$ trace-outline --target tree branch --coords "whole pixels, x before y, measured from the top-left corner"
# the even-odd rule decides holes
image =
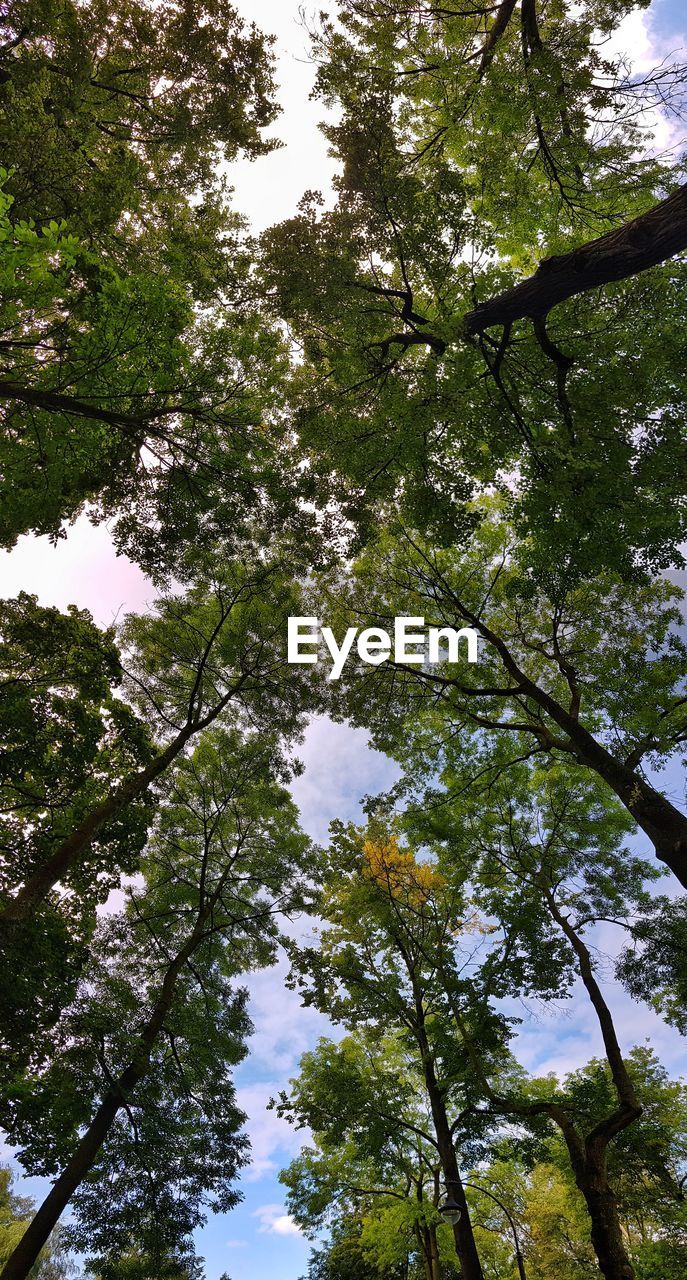
[[[475,337],[494,325],[506,325],[518,319],[544,317],[553,307],[569,298],[611,282],[628,278],[663,262],[687,249],[687,183],[650,210],[608,233],[568,253],[544,259],[533,276],[476,307],[464,317],[464,333],[467,338]]]

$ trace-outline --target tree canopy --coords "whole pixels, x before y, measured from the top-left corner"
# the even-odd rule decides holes
[[[250,975],[288,957],[288,986],[330,1023],[270,1104],[305,1137],[282,1177],[288,1211],[313,1245],[308,1280],[680,1280],[687,1263],[687,1103],[684,1088],[625,1016],[632,1000],[684,1035],[687,1028],[687,816],[684,803],[687,651],[684,617],[687,189],[682,146],[687,68],[678,49],[642,70],[621,52],[628,21],[641,19],[649,0],[337,0],[303,21],[336,179],[325,193],[307,155],[299,207],[258,236],[234,206],[229,167],[239,158],[263,162],[282,142],[275,42],[236,0],[8,0],[0,21],[0,543],[70,540],[76,519],[106,524],[113,545],[148,575],[151,603],[102,628],[95,599],[58,609],[30,590],[0,601],[0,1124],[20,1167],[51,1182],[37,1206],[0,1170],[0,1280],[64,1280],[76,1250],[93,1280],[203,1280],[196,1239],[208,1216],[236,1208],[251,1152],[235,1076],[251,1050]],[[324,787],[331,836],[315,847],[290,793],[302,768],[295,754],[313,714],[356,726],[397,767],[397,782],[353,814],[345,789]],[[293,618],[348,644],[340,670],[328,673],[319,650],[294,663],[289,638]],[[542,1024],[562,1029],[572,1012],[592,1043],[546,1060]],[[398,619],[437,637],[386,653]]]

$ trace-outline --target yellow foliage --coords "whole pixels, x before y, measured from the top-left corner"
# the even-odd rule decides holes
[[[366,840],[363,845],[365,875],[380,886],[396,900],[402,899],[415,908],[426,904],[434,892],[444,885],[443,877],[429,863],[418,863],[412,851],[400,849],[395,835],[383,840]]]

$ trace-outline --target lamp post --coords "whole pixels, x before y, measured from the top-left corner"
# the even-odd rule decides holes
[[[512,1232],[515,1246],[515,1254],[520,1280],[527,1280],[523,1256],[521,1252],[516,1226],[513,1218],[506,1206],[490,1191],[483,1187],[473,1184],[466,1183],[464,1187],[478,1191],[487,1196],[497,1204],[504,1214],[508,1221]]]

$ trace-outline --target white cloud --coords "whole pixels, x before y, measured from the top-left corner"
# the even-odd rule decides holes
[[[687,42],[686,35],[673,31],[669,33],[658,31],[655,8],[647,10],[634,10],[626,15],[613,34],[603,45],[603,56],[623,57],[635,76],[645,75],[661,65],[667,65],[683,59]],[[651,152],[660,154],[678,150],[685,142],[684,121],[667,114],[665,110],[651,109],[645,113],[644,121],[652,136]]]
[[[684,38],[681,34],[673,32],[669,35],[658,31],[656,25],[656,13],[652,10],[635,10],[626,15],[604,47],[604,52],[625,55],[636,73],[640,74],[652,70],[659,61],[679,51],[684,42]]]
[[[333,818],[343,816],[357,819],[361,814],[359,802],[365,796],[388,788],[397,779],[399,771],[396,765],[381,753],[370,748],[368,736],[364,730],[334,722],[323,716],[313,718],[307,731],[304,744],[298,753],[305,766],[305,772],[292,786],[293,795],[300,809],[303,826],[316,840],[326,842],[329,825]]]
[[[293,1071],[302,1053],[311,1046],[317,1036],[329,1033],[329,1024],[326,1018],[315,1009],[301,1007],[299,994],[286,988],[285,983],[289,963],[283,958],[274,967],[250,976],[246,984],[250,992],[250,1014],[254,1027],[254,1033],[250,1040],[251,1063],[253,1072],[260,1072],[272,1079]]]
[[[267,1109],[268,1100],[286,1086],[287,1080],[283,1075],[280,1079],[253,1083],[237,1087],[237,1101],[248,1117],[247,1130],[250,1136],[252,1157],[251,1164],[242,1177],[245,1182],[254,1182],[267,1175],[272,1174],[296,1155],[306,1138],[303,1130],[297,1130],[286,1121],[277,1115],[276,1111]]]
[[[103,524],[94,527],[85,515],[68,528],[66,537],[53,546],[47,537],[22,536],[12,551],[0,551],[0,595],[7,598],[23,590],[37,595],[41,604],[64,609],[71,603],[90,610],[99,625],[109,626],[117,616],[130,610],[144,609],[156,596],[154,587],[137,566],[125,557],[116,554],[107,526]]]
[[[309,40],[298,3],[288,0],[241,0],[237,8],[266,32],[276,34],[278,96],[283,109],[269,133],[285,144],[270,154],[252,161],[240,159],[227,168],[229,180],[235,187],[234,207],[248,216],[254,229],[259,231],[293,215],[305,190],[318,189],[331,203],[332,179],[336,171],[336,163],[328,154],[328,145],[318,126],[318,119],[332,116],[321,103],[314,107],[310,97],[316,73],[309,48]]]
[[[273,1234],[283,1236],[302,1236],[301,1230],[290,1215],[284,1212],[284,1205],[274,1204],[259,1207],[254,1211],[253,1216],[258,1217],[260,1221],[259,1234]]]

